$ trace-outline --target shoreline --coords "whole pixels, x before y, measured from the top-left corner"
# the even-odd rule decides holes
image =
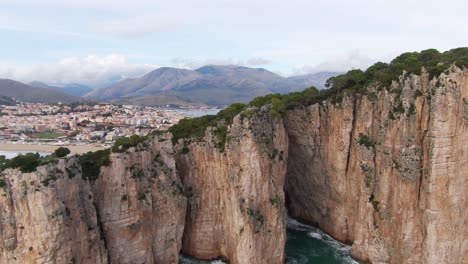
[[[71,153],[76,154],[81,154],[86,153],[90,151],[95,151],[105,149],[110,147],[95,146],[89,145],[77,146],[73,145],[63,146],[50,145],[34,144],[18,144],[4,143],[0,143],[0,151],[21,151],[42,152],[53,153],[56,149],[60,147],[64,147],[70,149]]]

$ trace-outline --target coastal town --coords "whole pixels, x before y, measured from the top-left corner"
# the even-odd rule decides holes
[[[30,145],[75,146],[93,146],[97,148],[105,148],[111,146],[117,138],[133,135],[145,135],[155,130],[166,130],[181,119],[193,116],[192,110],[199,112],[209,111],[211,109],[176,109],[138,106],[132,105],[117,105],[101,103],[97,104],[51,104],[29,103],[20,103],[12,106],[0,105],[0,143]]]

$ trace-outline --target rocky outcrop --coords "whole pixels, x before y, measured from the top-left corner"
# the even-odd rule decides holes
[[[79,165],[75,159],[61,160],[56,164],[39,167],[37,171],[32,173],[21,173],[17,170],[9,169],[3,172],[2,183],[0,190],[0,263],[108,263],[108,257],[104,239],[101,235],[95,208],[93,204],[94,198],[90,185],[83,181],[78,173]]]
[[[110,166],[102,168],[100,176],[93,185],[98,212],[111,263],[178,263],[178,257],[181,246],[181,240],[184,227],[186,208],[186,198],[176,173],[172,145],[169,138],[156,137],[133,149],[123,153],[112,154]]]
[[[428,75],[403,77],[388,90],[372,86],[366,96],[347,96],[336,104],[326,102],[290,111],[287,118],[287,129],[290,137],[288,172],[285,187],[289,201],[289,211],[292,216],[317,225],[339,240],[353,243],[352,255],[359,259],[376,263],[462,263],[466,256],[466,236],[467,206],[468,144],[468,121],[466,117],[466,104],[468,93],[468,73],[453,68],[450,73],[431,80]]]
[[[186,148],[185,154],[179,154],[177,159],[178,171],[185,188],[191,192],[188,201],[188,210],[183,242],[183,252],[192,256],[203,259],[211,259],[222,257],[229,259],[231,263],[285,263],[284,247],[286,238],[285,229],[285,213],[283,188],[288,148],[287,135],[281,120],[273,117],[265,110],[248,117],[237,116],[228,131],[225,151],[215,146],[219,144],[213,130],[206,134],[204,143],[179,144],[179,149]]]
[[[123,153],[112,154],[110,166],[102,168],[99,178],[95,182],[83,181],[80,165],[75,157],[61,160],[57,163],[39,167],[37,171],[32,173],[21,173],[17,170],[9,169],[3,172],[0,202],[2,210],[0,214],[0,263],[178,263],[178,259],[185,219],[186,207],[186,199],[176,173],[171,138],[157,137]]]

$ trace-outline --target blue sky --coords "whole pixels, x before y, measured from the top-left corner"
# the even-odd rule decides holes
[[[342,71],[354,68],[364,68],[378,60],[387,61],[401,52],[435,48],[442,50],[468,45],[468,1],[457,0],[435,1],[388,0],[320,1],[291,0],[287,1],[265,0],[189,0],[184,1],[136,0],[129,1],[113,0],[22,0],[8,1],[0,0],[0,78],[10,78],[26,81],[39,80],[55,84],[78,82],[96,86],[105,85],[109,80],[139,76],[160,66],[169,66],[193,69],[206,64],[239,64],[251,67],[263,67],[285,76],[321,71]]]

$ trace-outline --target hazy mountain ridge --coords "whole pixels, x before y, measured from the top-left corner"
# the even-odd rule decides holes
[[[82,100],[82,98],[77,96],[70,95],[63,92],[57,91],[47,88],[33,87],[20,82],[8,79],[0,79],[0,95],[10,97],[24,102],[43,103],[55,103],[59,102],[66,103],[74,102]]]
[[[137,98],[143,98],[147,96],[158,99],[158,94],[171,95],[188,102],[221,105],[237,102],[247,102],[255,97],[271,93],[284,93],[302,90],[313,85],[319,88],[324,88],[324,84],[327,79],[338,74],[325,72],[285,78],[263,68],[254,68],[232,65],[209,65],[193,70],[189,70],[166,67],[159,68],[139,78],[127,79],[105,88],[92,91],[84,96],[101,100],[110,100],[123,99],[128,97]],[[149,103],[148,99],[143,99]]]
[[[0,95],[0,105],[4,105],[11,106],[16,105],[17,102],[11,98],[7,96]]]
[[[28,84],[28,85],[35,87],[51,89],[57,91],[76,96],[82,96],[93,91],[93,89],[85,85],[73,83],[64,85],[65,86],[57,86],[49,85],[45,83],[38,81],[34,81]]]

